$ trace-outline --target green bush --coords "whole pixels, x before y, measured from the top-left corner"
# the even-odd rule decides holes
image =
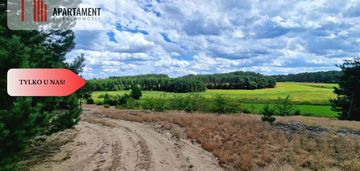
[[[110,105],[108,104],[104,104],[104,108],[110,108]]]
[[[252,104],[251,106],[247,107],[242,107],[241,106],[240,111],[247,114],[253,113],[256,113],[256,110],[254,105]]]
[[[262,121],[271,123],[272,124],[276,119],[276,118],[272,116],[276,114],[276,109],[273,108],[268,105],[265,105],[263,108],[262,112],[261,110],[262,118],[261,117]]]
[[[104,95],[104,99],[103,103],[106,104],[107,104],[111,106],[115,106],[117,104],[116,100],[117,102],[117,97],[112,95],[106,94]]]
[[[140,103],[136,100],[132,98],[128,98],[126,102],[125,108],[126,107],[128,109],[138,109],[140,105]]]
[[[230,98],[224,96],[218,95],[213,100],[214,107],[212,111],[218,113],[235,113],[239,111],[239,108],[237,104]]]
[[[90,99],[89,97],[86,101],[87,104],[94,104],[95,103],[94,99],[90,97]]]
[[[204,98],[198,94],[196,93],[197,94],[192,94],[186,97],[185,100],[185,111],[188,112],[194,112],[200,110],[201,110],[202,105],[201,107],[203,100],[204,102]]]
[[[142,104],[142,108],[146,110],[150,110],[158,112],[162,112],[166,110],[167,108],[168,110],[167,101],[168,101],[165,97],[162,97],[158,98],[148,98],[144,99],[144,100]]]
[[[186,96],[175,96],[172,98],[167,99],[168,106],[170,109],[177,110],[182,110],[187,112],[204,111],[210,111],[209,106],[209,101],[198,93],[194,93]]]
[[[168,103],[169,108],[173,109],[174,110],[185,110],[185,109],[187,105],[186,97],[180,96],[178,96],[174,95],[173,97],[168,99],[168,101],[169,105]]]
[[[276,106],[276,109],[279,115],[284,116],[294,115],[295,114],[295,110],[292,100],[291,102],[291,98],[289,94],[287,97],[283,99],[281,98],[278,99],[278,102]]]
[[[131,93],[130,91],[130,96],[135,99],[138,100],[142,97],[142,93],[139,86],[138,85],[136,86],[132,86]]]
[[[131,99],[130,95],[126,94],[123,95],[118,97],[117,103],[115,104],[122,106],[122,105],[126,105],[128,100]]]
[[[242,108],[241,111],[242,112],[246,114],[249,114],[253,112],[249,109],[251,108]]]

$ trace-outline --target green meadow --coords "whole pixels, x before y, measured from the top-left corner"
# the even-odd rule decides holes
[[[332,89],[338,85],[336,84],[308,83],[282,82],[278,82],[275,88],[251,90],[208,90],[199,94],[207,98],[211,98],[219,95],[228,97],[237,102],[243,107],[248,109],[254,113],[259,113],[265,104],[276,104],[279,98],[284,98],[289,95],[296,109],[300,111],[302,116],[303,115],[325,117],[336,117],[336,113],[331,110],[329,99],[336,97]],[[143,95],[142,99],[151,98],[170,98],[180,96],[186,96],[191,93],[173,93],[154,91],[143,91]],[[98,96],[106,93],[110,95],[122,95],[130,91],[97,91],[92,94],[93,99],[97,102],[103,100]]]

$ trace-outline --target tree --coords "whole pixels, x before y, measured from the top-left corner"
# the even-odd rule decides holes
[[[138,100],[142,97],[142,93],[140,87],[138,86],[133,86],[130,93],[130,96],[135,99]]]
[[[45,134],[49,134],[71,127],[79,121],[79,117],[81,110],[79,100],[76,94],[65,97],[12,97],[8,96],[6,88],[7,84],[6,76],[7,71],[12,68],[69,68],[79,72],[83,66],[81,61],[75,62],[79,65],[73,65],[65,63],[65,56],[74,46],[74,34],[71,30],[63,31],[13,31],[8,29],[6,25],[7,21],[7,1],[0,0],[0,94],[2,98],[0,102],[0,170],[14,170],[17,154],[27,148],[31,139],[38,135]]]
[[[269,122],[271,125],[276,119],[276,118],[272,116],[276,114],[276,110],[275,109],[271,107],[268,104],[264,106],[262,112],[261,110],[262,118],[261,117],[262,121],[267,122]]]
[[[276,101],[278,101],[276,107],[277,110],[279,115],[284,116],[288,116],[294,114],[295,114],[295,109],[290,95],[289,95],[284,98],[280,98]]]
[[[337,98],[331,100],[333,110],[339,112],[339,119],[352,120],[360,120],[360,56],[351,60],[345,60],[344,64],[338,66],[341,68],[342,74],[339,78],[339,87],[333,91],[337,94]]]

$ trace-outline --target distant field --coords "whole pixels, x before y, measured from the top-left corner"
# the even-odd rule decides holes
[[[300,110],[303,115],[319,116],[324,117],[332,117],[336,116],[336,113],[332,111],[330,106],[329,99],[336,97],[332,89],[338,85],[336,84],[306,83],[282,82],[278,82],[276,87],[269,89],[247,90],[207,90],[206,92],[198,93],[206,97],[212,98],[217,95],[221,95],[229,97],[239,101],[243,106],[251,108],[255,112],[260,111],[263,105],[269,103],[276,103],[277,98],[283,98],[290,95],[293,102],[298,110]],[[191,93],[173,93],[153,91],[143,91],[143,98],[147,98],[152,97],[154,98],[164,96],[162,97],[170,98],[176,96],[185,96]],[[102,99],[98,99],[98,96],[106,93],[114,95],[121,95],[130,92],[128,91],[101,91],[97,92],[94,92],[92,96],[97,101]]]

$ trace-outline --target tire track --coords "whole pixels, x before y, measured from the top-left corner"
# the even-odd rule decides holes
[[[89,109],[84,112],[81,122],[76,127],[78,133],[72,142],[61,147],[61,152],[55,155],[51,161],[34,167],[30,170],[57,170],[61,171],[74,170],[82,170],[86,171],[90,170],[123,171],[133,170],[138,171],[167,171],[172,170],[176,171],[191,170],[205,170],[209,171],[216,170],[222,170],[217,161],[212,154],[202,149],[198,146],[193,144],[186,140],[176,140],[169,135],[157,132],[145,124],[107,118],[101,117]]]

